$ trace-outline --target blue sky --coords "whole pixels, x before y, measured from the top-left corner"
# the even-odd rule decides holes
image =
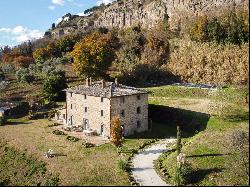
[[[41,37],[47,29],[51,27],[51,24],[57,21],[61,17],[67,13],[76,14],[83,13],[86,9],[101,3],[109,3],[114,0],[0,0],[0,46],[7,45],[13,46],[23,42],[27,40]]]

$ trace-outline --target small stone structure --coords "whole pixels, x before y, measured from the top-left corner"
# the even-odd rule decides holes
[[[97,81],[92,83],[91,79],[87,79],[85,85],[81,85],[74,87],[66,89],[66,109],[62,111],[61,110],[62,114],[56,115],[56,119],[64,114],[65,119],[63,119],[65,126],[70,127],[74,126],[83,127],[83,131],[93,131],[99,135],[108,138],[110,137],[111,121],[113,116],[119,116],[120,118],[124,136],[132,135],[136,132],[142,132],[148,130],[148,92],[144,90],[119,84],[118,85],[118,81],[114,82]]]

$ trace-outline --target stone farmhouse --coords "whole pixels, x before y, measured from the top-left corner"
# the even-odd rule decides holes
[[[119,116],[120,118],[124,136],[132,135],[136,132],[148,131],[148,92],[144,90],[119,84],[117,80],[114,82],[97,81],[92,83],[91,78],[86,80],[86,84],[77,86],[71,88],[65,89],[66,93],[66,108],[61,110],[61,113],[56,118],[62,121],[66,127],[82,127],[83,131],[93,131],[97,134],[106,138],[110,138],[111,121],[113,116]]]

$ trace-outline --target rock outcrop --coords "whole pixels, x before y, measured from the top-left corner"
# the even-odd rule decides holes
[[[242,6],[248,9],[249,5],[249,0],[118,0],[100,10],[93,12],[88,16],[73,16],[69,14],[64,16],[62,22],[50,31],[50,34],[54,37],[59,37],[65,34],[71,33],[75,31],[79,31],[83,32],[89,29],[102,27],[111,28],[125,28],[130,27],[134,25],[140,24],[144,28],[152,28],[158,23],[163,20],[168,20],[172,30],[185,28],[185,24],[187,19],[193,19],[198,16],[204,14],[212,16],[222,14],[226,10],[233,9]]]

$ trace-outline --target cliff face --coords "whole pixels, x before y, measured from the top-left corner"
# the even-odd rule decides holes
[[[147,28],[151,28],[160,21],[169,18],[170,27],[173,28],[179,27],[182,21],[189,18],[204,14],[210,14],[214,15],[223,13],[223,10],[227,9],[231,9],[237,6],[248,6],[248,0],[150,0],[128,0],[124,1],[119,1],[114,3],[109,7],[102,12],[98,19],[94,21],[94,27],[106,27],[110,28],[115,27],[121,28],[125,27],[129,27],[137,23],[141,24],[142,27]]]
[[[94,12],[88,17],[72,17],[72,19],[67,20],[63,23],[61,23],[49,33],[55,37],[59,37],[65,34],[70,33],[74,31],[81,31],[83,32],[88,29],[101,27],[112,28],[123,28],[130,27],[136,24],[140,24],[144,28],[151,28],[164,19],[169,19],[170,29],[179,29],[185,27],[185,19],[192,19],[197,16],[205,14],[212,16],[222,14],[224,10],[228,10],[242,6],[248,9],[249,5],[249,0],[119,0],[104,8],[100,11]]]

